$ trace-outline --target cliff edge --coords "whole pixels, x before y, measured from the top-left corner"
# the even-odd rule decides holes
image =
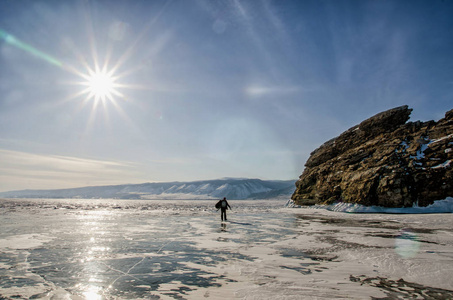
[[[330,204],[337,202],[357,203],[368,206],[372,205],[388,207],[408,207],[416,203],[420,206],[427,206],[437,200],[453,197],[453,173],[452,169],[453,151],[453,109],[447,112],[444,118],[438,121],[418,122],[408,122],[412,110],[404,105],[378,114],[349,129],[336,138],[328,141],[312,152],[305,165],[305,169],[296,184],[296,190],[291,197],[297,205]]]

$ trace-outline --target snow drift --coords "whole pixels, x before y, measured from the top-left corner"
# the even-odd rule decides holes
[[[358,204],[346,203],[342,202],[329,205],[324,205],[302,206],[305,208],[321,209],[325,209],[330,211],[352,213],[376,213],[399,214],[418,214],[441,213],[453,213],[453,198],[449,197],[443,200],[434,201],[434,203],[430,205],[425,207],[421,207],[415,204],[411,207],[401,208],[392,208],[377,206],[366,206]],[[289,200],[286,205],[288,207],[294,207],[292,208],[303,207],[298,205],[297,205],[291,200]]]

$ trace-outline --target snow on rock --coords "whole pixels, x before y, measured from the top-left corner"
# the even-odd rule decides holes
[[[451,163],[451,160],[448,160],[443,163],[433,167],[431,167],[432,169],[445,168],[449,168]]]

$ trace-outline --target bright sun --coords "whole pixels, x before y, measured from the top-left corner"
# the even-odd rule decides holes
[[[113,77],[111,73],[104,71],[106,70],[101,70],[91,71],[90,69],[89,75],[84,78],[88,81],[86,83],[87,87],[86,91],[88,94],[88,98],[91,98],[97,101],[100,100],[105,101],[106,99],[113,100],[113,94],[118,96],[122,95],[116,90],[117,85],[115,82],[115,77]]]
[[[99,72],[91,75],[88,81],[90,92],[94,96],[98,98],[104,98],[108,96],[111,92],[114,87],[113,85],[114,83],[112,77],[107,74],[103,72]]]
[[[96,66],[94,69],[87,67],[87,73],[84,73],[77,71],[74,72],[84,79],[83,81],[77,83],[85,87],[78,95],[86,94],[86,101],[90,100],[94,100],[96,105],[100,101],[104,102],[108,100],[115,103],[115,98],[124,98],[124,95],[117,89],[123,86],[117,82],[118,76],[114,76],[114,69],[108,70],[106,66],[102,69]]]

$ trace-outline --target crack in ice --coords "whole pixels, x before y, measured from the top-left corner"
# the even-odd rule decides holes
[[[114,284],[120,279],[127,276],[135,279],[142,282],[147,283],[147,282],[141,279],[136,277],[129,273],[133,270],[133,269],[139,265],[147,258],[152,258],[149,256],[145,255],[141,260],[136,263],[130,268],[125,272],[113,268],[106,264],[101,262],[104,265],[111,270],[122,274],[113,281],[109,286],[109,288],[113,287]],[[159,254],[162,250],[165,247],[172,243],[174,241],[169,241],[160,247],[156,253],[157,254]]]

